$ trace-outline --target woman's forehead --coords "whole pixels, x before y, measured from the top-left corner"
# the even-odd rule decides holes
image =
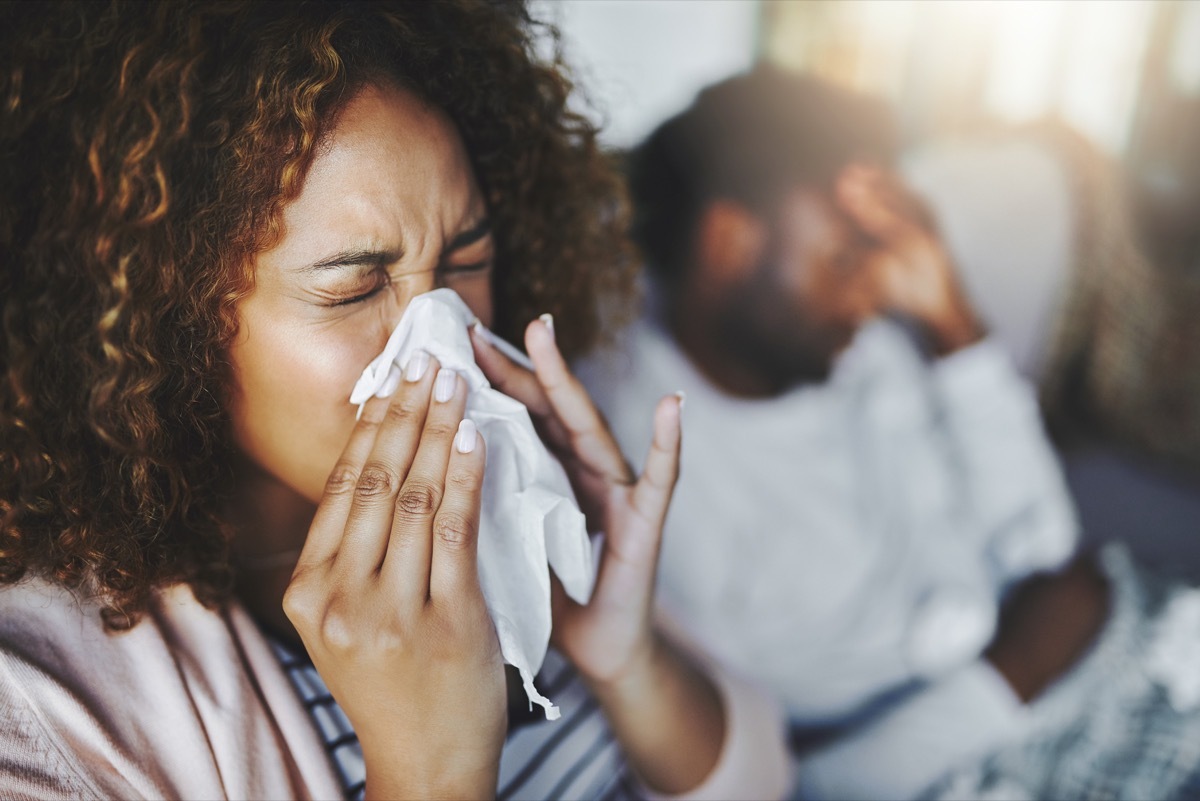
[[[348,240],[338,246],[368,243],[381,248],[412,250],[453,235],[485,214],[483,206],[460,135],[447,117],[406,90],[368,86],[346,105],[325,145],[315,157],[299,196],[283,209],[284,239],[278,244],[286,250],[295,245],[309,255],[315,242],[331,245],[330,239]]]
[[[341,175],[358,182],[373,176],[385,182],[402,177],[408,183],[435,183],[443,190],[468,180],[470,169],[462,139],[454,125],[442,111],[425,103],[410,91],[386,86],[368,85],[353,97],[338,116],[325,144],[315,156],[308,179],[332,180]]]

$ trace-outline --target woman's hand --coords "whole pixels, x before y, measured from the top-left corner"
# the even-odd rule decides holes
[[[354,727],[364,751],[368,797],[492,797],[507,720],[505,679],[498,641],[483,598],[477,574],[476,551],[485,445],[468,420],[462,423],[467,385],[458,375],[420,353],[412,358],[403,376],[396,369],[390,377],[391,399],[371,398],[328,482],[284,600],[284,610],[300,635],[315,666]]]
[[[932,217],[925,205],[895,177],[881,170],[858,165],[847,168],[837,182],[837,197],[840,207],[870,244],[862,266],[871,278],[879,309],[906,315],[924,327],[938,355],[945,355],[979,340],[983,335],[983,329],[961,287],[954,265],[935,232]]]
[[[642,476],[635,476],[601,416],[557,349],[551,320],[547,316],[530,324],[526,332],[526,347],[536,370],[531,372],[511,361],[488,342],[486,335],[473,328],[472,335],[477,361],[495,388],[523,402],[551,451],[564,464],[591,531],[604,531],[605,541],[592,600],[584,607],[570,600],[555,579],[553,641],[591,683],[613,682],[650,657],[656,644],[651,623],[654,583],[663,525],[678,471],[681,397],[666,396],[654,411],[654,436]]]
[[[536,369],[531,374],[496,350],[478,330],[472,331],[477,361],[495,387],[525,404],[544,439],[566,468],[591,529],[606,533],[596,585],[586,607],[572,602],[555,580],[553,642],[575,665],[599,699],[618,740],[638,775],[653,789],[675,795],[695,788],[709,775],[720,754],[725,734],[724,708],[715,687],[707,675],[656,633],[651,621],[656,571],[665,516],[678,472],[682,397],[667,396],[655,408],[653,441],[641,476],[635,476],[581,384],[569,371],[555,344],[552,321],[545,317],[526,328],[526,347]]]

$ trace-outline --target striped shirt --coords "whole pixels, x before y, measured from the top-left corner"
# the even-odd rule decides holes
[[[568,661],[551,649],[535,681],[539,690],[558,705],[563,716],[557,721],[546,721],[541,710],[510,710],[509,732],[501,755],[497,801],[537,799],[602,799],[606,801],[641,798],[637,785],[597,703]],[[346,798],[355,801],[365,796],[365,769],[360,744],[349,722],[303,650],[269,636],[271,646],[314,722],[339,777]]]

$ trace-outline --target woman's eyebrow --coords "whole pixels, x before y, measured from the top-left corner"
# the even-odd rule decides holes
[[[389,251],[359,248],[342,251],[301,268],[300,272],[309,274],[328,269],[361,266],[375,266],[394,263],[402,258],[404,252],[395,250]],[[485,217],[468,229],[454,236],[446,246],[445,252],[452,252],[476,243],[491,234],[491,221]]]
[[[490,218],[484,217],[472,227],[454,236],[446,246],[444,251],[448,253],[474,244],[492,233]]]
[[[345,250],[301,268],[300,273],[313,273],[328,269],[361,266],[376,266],[392,263],[399,260],[403,254],[399,251],[388,251],[357,248]]]

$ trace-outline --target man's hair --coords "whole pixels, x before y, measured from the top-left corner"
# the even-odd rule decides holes
[[[692,257],[696,223],[703,210],[713,199],[733,200],[758,213],[768,214],[783,193],[798,186],[829,190],[840,169],[857,160],[890,165],[898,148],[891,113],[881,101],[841,88],[816,78],[763,64],[748,72],[703,89],[689,108],[662,124],[631,154],[628,167],[635,215],[633,235],[652,271],[667,282],[682,278]]]
[[[632,287],[623,186],[596,142],[594,126],[566,107],[570,84],[558,65],[535,58],[534,23],[519,0],[440,0],[436,2],[252,3],[0,2],[0,583],[34,572],[66,586],[86,585],[107,602],[111,625],[131,624],[157,586],[186,581],[203,603],[216,603],[230,592],[230,526],[222,506],[232,487],[232,434],[224,397],[229,383],[228,347],[236,333],[236,303],[251,289],[250,260],[279,236],[279,209],[298,194],[309,165],[341,109],[366,83],[393,82],[443,110],[457,125],[488,205],[497,247],[494,281],[498,331],[513,339],[540,312],[552,312],[564,350],[578,352],[598,334],[597,296]]]

